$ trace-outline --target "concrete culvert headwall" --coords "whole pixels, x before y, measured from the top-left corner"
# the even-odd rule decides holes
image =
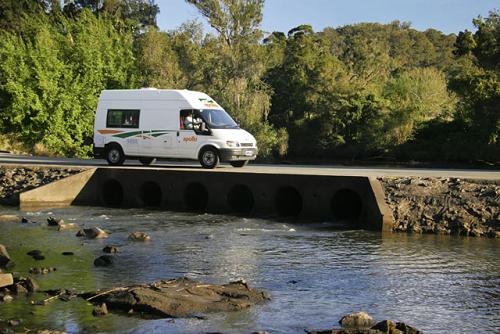
[[[184,206],[189,210],[200,211],[204,211],[207,207],[209,196],[208,192],[205,186],[200,183],[189,183],[186,187],[184,191]]]
[[[190,211],[220,214],[233,213],[264,217],[292,217],[296,220],[315,221],[345,220],[352,222],[353,227],[386,230],[392,230],[392,214],[385,201],[383,188],[377,179],[363,177],[258,173],[227,171],[221,169],[214,171],[161,168],[135,169],[131,168],[98,168],[20,194],[20,203],[26,207],[52,204],[79,205],[96,205],[118,207],[150,207],[167,208],[174,211]]]
[[[361,214],[363,208],[362,201],[360,197],[355,191],[348,189],[339,189],[333,196],[331,200],[331,207],[332,213],[334,218],[338,220],[348,220],[357,221]]]
[[[140,197],[142,201],[146,207],[160,207],[162,203],[162,192],[160,187],[157,183],[150,181],[143,183],[140,189]]]
[[[119,206],[122,204],[124,196],[123,188],[119,181],[112,179],[108,179],[103,183],[102,190],[102,201],[105,205],[112,206]]]
[[[252,193],[248,186],[239,184],[240,185],[234,185],[229,191],[227,196],[227,200],[228,204],[234,212],[239,213],[247,213],[251,212],[254,206],[254,198]]]
[[[293,187],[289,186],[285,186],[278,189],[275,195],[275,207],[278,215],[285,217],[293,216],[297,216],[301,213],[303,205],[302,197],[298,190]]]

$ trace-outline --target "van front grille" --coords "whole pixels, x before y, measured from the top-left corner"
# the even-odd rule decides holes
[[[251,147],[254,145],[251,143],[240,143],[240,146],[243,147]]]

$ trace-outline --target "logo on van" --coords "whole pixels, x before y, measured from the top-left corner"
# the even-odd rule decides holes
[[[197,137],[193,135],[194,136],[188,137],[184,137],[183,139],[184,143],[185,141],[186,143],[191,141],[192,142],[197,142]]]

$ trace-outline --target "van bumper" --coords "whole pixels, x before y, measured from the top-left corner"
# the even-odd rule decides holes
[[[105,155],[105,148],[103,147],[97,147],[93,146],[93,154],[94,158],[103,158]]]
[[[235,161],[248,160],[253,160],[257,158],[258,148],[224,148],[219,150],[219,155],[220,161],[225,162]]]

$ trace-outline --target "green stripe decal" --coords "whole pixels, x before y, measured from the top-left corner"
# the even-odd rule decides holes
[[[142,134],[142,131],[130,131],[132,132],[127,132],[114,135],[113,137],[126,138],[140,134]]]

